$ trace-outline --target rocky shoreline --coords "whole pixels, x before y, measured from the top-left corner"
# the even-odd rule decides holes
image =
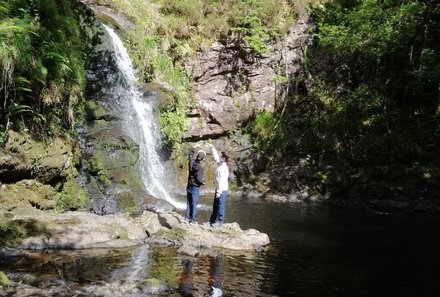
[[[208,225],[198,225],[194,226],[185,224],[183,216],[174,211],[166,212],[159,212],[145,211],[139,216],[134,218],[123,214],[118,214],[102,216],[87,212],[76,211],[56,214],[31,208],[22,208],[9,213],[8,218],[9,223],[21,222],[36,229],[15,248],[17,249],[79,249],[102,248],[120,248],[146,244],[153,244],[167,246],[175,246],[179,253],[195,256],[204,250],[217,249],[228,251],[261,251],[270,244],[269,236],[254,229],[242,230],[237,223],[227,223],[221,228],[214,228]]]

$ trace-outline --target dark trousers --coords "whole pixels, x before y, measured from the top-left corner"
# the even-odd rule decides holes
[[[220,196],[219,198],[214,197],[213,208],[213,212],[210,218],[210,223],[212,224],[216,222],[217,219],[219,222],[223,222],[224,218],[225,210],[225,203],[227,191],[223,191]]]
[[[185,215],[185,219],[188,221],[197,222],[197,207],[199,198],[200,188],[198,187],[188,185],[187,190],[187,205]]]

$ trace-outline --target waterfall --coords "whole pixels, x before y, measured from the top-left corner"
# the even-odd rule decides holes
[[[139,164],[144,186],[148,193],[158,198],[166,200],[178,209],[185,209],[186,203],[180,202],[171,196],[165,187],[167,178],[166,171],[159,154],[157,145],[161,140],[160,130],[158,126],[158,120],[154,110],[156,99],[154,94],[145,94],[142,90],[139,81],[137,80],[133,66],[126,50],[121,40],[112,28],[103,25],[106,32],[108,33],[115,57],[117,67],[121,75],[120,80],[121,87],[117,89],[124,93],[119,95],[118,103],[123,119],[122,129],[139,145]]]

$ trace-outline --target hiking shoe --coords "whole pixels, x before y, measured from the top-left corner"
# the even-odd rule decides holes
[[[197,225],[199,224],[195,221],[192,221],[188,224],[193,225]]]
[[[217,228],[221,228],[223,226],[223,222],[217,222],[213,224],[211,224],[212,227]]]
[[[185,219],[184,222],[184,224],[190,224],[190,221],[187,219]]]

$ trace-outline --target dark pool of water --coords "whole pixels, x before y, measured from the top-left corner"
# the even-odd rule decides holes
[[[389,214],[319,205],[269,203],[264,201],[230,197],[226,206],[226,222],[239,222],[243,229],[254,228],[268,234],[271,240],[271,247],[265,252],[256,254],[232,255],[214,253],[195,258],[179,255],[172,249],[141,247],[119,250],[108,250],[31,253],[25,257],[0,259],[0,270],[12,277],[29,273],[36,273],[55,284],[55,279],[62,279],[64,284],[75,283],[75,286],[86,286],[97,282],[112,283],[141,282],[148,278],[163,279],[173,290],[165,296],[256,296],[345,296],[349,297],[360,296],[370,297],[379,296],[440,296],[440,228],[440,217],[416,214]],[[199,210],[199,222],[208,221],[209,211]]]
[[[227,204],[226,220],[239,222],[242,228],[255,228],[270,235],[273,248],[252,260],[254,264],[258,288],[256,295],[265,296],[440,296],[440,217],[421,214],[391,214],[321,205],[289,204],[281,204],[269,203],[257,200],[251,201],[244,199],[230,198]],[[227,268],[223,268],[224,274],[234,274]]]

